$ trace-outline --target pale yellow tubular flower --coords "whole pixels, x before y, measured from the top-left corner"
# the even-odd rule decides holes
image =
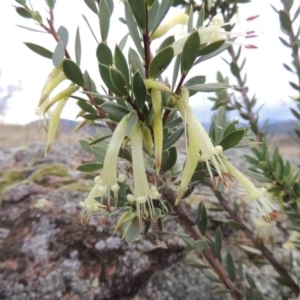
[[[254,220],[254,222],[256,230],[255,229],[257,237],[265,241],[269,240],[272,235],[272,229],[274,226],[274,222],[267,223],[263,218],[259,218],[259,219]]]
[[[50,100],[48,104],[45,109],[45,112],[47,112],[49,108],[55,104],[57,102],[64,98],[69,97],[75,92],[79,89],[79,86],[74,86],[72,83],[71,86],[68,87],[60,92]]]
[[[151,88],[164,92],[172,92],[170,87],[169,87],[163,83],[156,80],[150,79],[145,79],[144,82],[146,89],[153,89]]]
[[[84,125],[92,121],[85,119],[83,120],[74,128],[73,132],[75,133],[79,131]]]
[[[162,161],[163,139],[163,126],[161,113],[162,113],[161,97],[161,93],[160,91],[153,88],[151,90],[151,99],[154,111],[153,124],[152,123],[154,137],[155,151],[155,155],[156,173],[159,174],[161,166]]]
[[[155,217],[155,213],[153,204],[152,199],[153,192],[154,191],[150,190],[145,167],[145,162],[143,148],[143,137],[141,129],[139,123],[137,124],[131,133],[132,162],[133,168],[133,178],[134,184],[133,191],[133,195],[129,194],[127,197],[128,201],[132,202],[135,201],[136,205],[136,211],[140,224],[142,224],[144,217],[150,215],[152,221]],[[148,210],[146,209],[148,205]]]
[[[63,81],[67,78],[62,70],[57,74],[57,76],[53,78],[52,79],[52,80],[48,82],[48,84],[43,88],[40,100],[39,101],[39,106],[44,102],[46,98],[48,98],[51,92]]]
[[[160,25],[151,36],[151,40],[153,40],[159,38],[165,34],[172,28],[176,25],[180,24],[185,25],[187,25],[189,20],[189,18],[187,14],[181,12],[176,14],[170,18],[165,22]]]
[[[191,108],[188,103],[189,97],[189,91],[184,86],[181,90],[181,98],[177,100],[176,105],[181,114],[182,117],[187,125],[189,137],[188,151],[187,158],[187,162],[184,168],[183,174],[184,174],[182,186],[178,195],[176,202],[177,203],[180,201],[185,191],[184,188],[187,188],[188,183],[191,179],[197,165],[198,161],[202,161],[205,163],[211,179],[212,179],[214,186],[215,184],[215,179],[212,172],[210,164],[211,163],[216,171],[219,177],[225,185],[223,173],[226,172],[226,168],[223,163],[219,155],[221,154],[222,150],[222,146],[214,146],[211,140],[206,131]],[[190,168],[190,171],[187,169]]]
[[[64,98],[59,102],[53,112],[53,114],[49,124],[48,129],[47,144],[44,156],[46,157],[51,148],[54,141],[55,136],[59,123],[61,113],[68,99],[69,98]]]
[[[102,205],[95,200],[95,198],[99,197],[100,195],[99,191],[98,186],[99,185],[95,184],[94,185],[90,192],[88,196],[84,201],[85,202],[81,202],[80,205],[82,208],[82,210],[80,214],[80,221],[83,223],[87,222],[93,214],[98,212],[105,208],[106,207]]]
[[[46,130],[46,122],[47,116],[49,119],[52,115],[52,111],[48,110],[46,112],[46,108],[48,105],[49,101],[49,97],[47,97],[41,105],[35,109],[35,113],[38,117],[39,115],[39,119],[43,118],[43,126]]]
[[[100,175],[95,178],[95,181],[98,185],[99,193],[102,198],[101,202],[103,203],[104,198],[105,198],[107,209],[110,210],[110,191],[112,191],[114,195],[114,199],[116,207],[118,207],[118,192],[120,188],[118,181],[124,181],[125,179],[124,175],[120,174],[117,178],[117,167],[118,157],[119,151],[122,145],[125,136],[130,114],[126,114],[122,119],[117,126],[109,143],[106,153],[103,165],[103,169]]]
[[[253,31],[245,32],[247,33],[235,32],[227,32],[222,28],[230,23],[224,23],[223,17],[220,15],[216,15],[212,20],[208,27],[200,27],[197,31],[199,35],[201,44],[205,44],[215,42],[221,40],[225,40],[226,43],[233,44],[232,42],[228,41],[229,36],[234,37],[242,36],[248,38],[256,37]],[[184,45],[189,35],[184,37],[173,43],[174,55],[175,56],[181,53]],[[256,46],[250,45],[245,45],[245,48],[257,48]],[[256,18],[258,16],[254,16],[247,19],[248,22]]]
[[[151,157],[153,153],[153,142],[150,129],[146,126],[145,125],[141,125],[142,133],[143,133],[143,137],[146,149]]]
[[[279,212],[264,195],[267,191],[263,188],[256,188],[252,182],[241,172],[230,163],[227,159],[223,159],[223,163],[226,168],[227,172],[237,180],[244,189],[246,193],[245,201],[249,203],[254,203],[260,213],[263,220],[267,223],[271,223],[271,219],[276,219]]]

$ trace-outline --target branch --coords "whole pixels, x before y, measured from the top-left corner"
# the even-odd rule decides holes
[[[188,233],[195,241],[200,240],[205,240],[204,236],[200,232],[197,226],[195,226],[192,220],[189,216],[183,204],[181,202],[176,206],[174,206],[176,198],[175,192],[169,189],[164,189],[162,192],[164,198],[170,203],[173,208],[178,214],[178,218],[179,222],[185,229]],[[215,257],[211,248],[209,248],[202,252],[204,256],[208,262],[212,267],[225,287],[228,288],[233,299],[243,299],[239,291],[235,285],[230,279],[226,270],[216,257]]]
[[[241,224],[244,228],[244,230],[243,230],[246,235],[253,243],[256,247],[258,249],[262,252],[262,254],[270,263],[278,273],[280,276],[286,278],[290,283],[290,287],[294,294],[298,297],[300,292],[299,286],[294,281],[282,264],[280,264],[269,250],[265,247],[263,243],[259,243],[256,238],[252,231],[244,220],[234,213],[234,211],[219,191],[213,191],[215,195],[219,201],[221,205],[228,213],[232,219]]]

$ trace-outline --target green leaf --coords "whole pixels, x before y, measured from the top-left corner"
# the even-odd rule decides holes
[[[225,40],[218,40],[220,41],[213,42],[204,47],[199,51],[198,55],[205,56],[203,55],[208,55],[213,53],[220,49],[220,48],[225,42]]]
[[[177,160],[177,151],[176,147],[173,146],[168,149],[169,153],[169,157],[168,158],[165,162],[163,160],[163,167],[162,167],[165,171],[169,170],[176,164]]]
[[[195,251],[198,253],[196,254],[200,254],[207,249],[207,243],[205,241],[197,240],[199,241],[195,241]]]
[[[198,210],[200,210],[200,216],[197,226],[198,224],[198,228],[203,236],[204,235],[205,235],[207,229],[208,223],[208,217],[206,209],[203,203],[201,201],[198,207]]]
[[[204,92],[215,92],[219,90],[224,89],[231,88],[232,86],[228,84],[224,83],[208,83],[204,84],[200,84],[190,85],[187,87],[189,90],[192,90]]]
[[[89,8],[96,14],[98,14],[98,12],[95,0],[84,0],[84,1]]]
[[[132,81],[133,86],[133,90],[135,101],[137,106],[141,111],[143,110],[146,99],[147,92],[146,89],[143,78],[141,76],[139,71],[137,71],[134,75]]]
[[[246,130],[243,128],[244,129],[239,129],[230,133],[223,138],[220,142],[219,145],[223,147],[223,151],[224,151],[237,145],[243,138],[245,134]]]
[[[205,11],[204,6],[203,4],[200,11],[199,10],[199,15],[197,21],[196,28],[202,27],[204,22],[205,15]]]
[[[58,68],[61,64],[64,58],[65,53],[65,49],[62,42],[60,42],[62,41],[58,42],[53,54],[52,59],[53,65]]]
[[[56,0],[46,0],[46,2],[51,12],[52,11],[53,11],[55,4]]]
[[[41,46],[31,43],[24,43],[29,49],[38,54],[44,57],[51,59],[53,55],[53,53],[47,49]]]
[[[232,73],[235,77],[239,77],[240,75],[240,71],[238,65],[237,66],[236,62],[232,62],[231,64],[230,62],[230,68]]]
[[[88,145],[90,146],[91,145],[98,144],[110,137],[113,135],[106,135],[108,136],[104,136],[100,138],[94,140]]]
[[[106,102],[101,106],[104,111],[111,117],[115,120],[120,121],[125,115],[129,113],[129,110],[118,104],[114,102]]]
[[[80,108],[86,112],[93,114],[96,114],[97,112],[88,101],[84,100],[79,100],[78,99],[77,104]]]
[[[87,172],[94,172],[103,168],[103,165],[101,164],[91,163],[88,163],[80,165],[77,169],[78,171]]]
[[[163,145],[163,149],[165,149],[171,146],[180,138],[183,133],[185,129],[183,128],[181,128],[179,129],[172,134],[168,139],[164,141]]]
[[[189,263],[188,266],[190,266],[194,268],[200,269],[200,270],[212,268],[209,266],[204,264],[196,263]]]
[[[209,279],[214,282],[218,282],[219,283],[220,281],[210,270],[204,269],[203,272],[204,275]]]
[[[175,40],[174,36],[170,36],[166,38],[159,47],[158,49],[158,53],[159,52],[165,48],[172,45],[173,44]]]
[[[110,24],[110,11],[107,3],[106,0],[101,0],[100,4],[99,5],[99,21],[101,36],[103,42],[106,42],[108,35]]]
[[[189,8],[189,18],[187,32],[190,33],[193,31],[193,9],[192,4]]]
[[[83,149],[87,152],[93,155],[96,159],[98,161],[103,164],[107,148],[107,144],[106,143],[102,143],[98,145],[92,145],[90,146],[88,141],[82,140],[79,141],[79,142]]]
[[[126,59],[123,53],[120,48],[116,45],[114,55],[114,63],[116,68],[120,71],[124,78],[128,87],[129,84],[129,71]]]
[[[173,47],[170,46],[170,47],[165,48],[158,53],[152,60],[149,67],[149,77],[152,78],[157,78],[168,66],[171,62],[172,61],[174,52]]]
[[[58,35],[64,46],[65,47],[66,47],[68,43],[69,35],[67,30],[64,26],[60,26],[57,32]]]
[[[99,69],[101,77],[103,81],[109,90],[113,92],[114,94],[119,95],[120,93],[118,89],[116,89],[112,82],[110,74],[110,69],[109,67],[105,65],[99,64]]]
[[[128,57],[129,63],[132,69],[132,73],[136,73],[138,70],[140,74],[143,78],[145,77],[144,68],[143,64],[138,54],[134,49],[130,48],[129,47]]]
[[[135,112],[133,113],[132,113],[129,119],[126,129],[125,135],[128,137],[130,136],[133,129],[136,125],[139,119],[138,120],[138,116],[136,112]]]
[[[292,29],[291,22],[289,17],[285,11],[281,10],[280,9],[279,14],[280,23],[283,29],[288,32]]]
[[[206,60],[210,59],[215,56],[221,53],[229,47],[230,47],[230,44],[228,43],[224,43],[223,45],[216,50],[212,52],[211,53],[206,55],[202,55],[201,57],[197,59],[194,65],[195,65]],[[236,38],[232,38],[227,41],[231,42],[234,42]]]
[[[88,89],[88,91],[92,92],[96,92],[96,86],[94,82],[87,71],[85,71],[83,75],[85,84]]]
[[[159,1],[157,0],[155,0],[151,6],[151,7],[148,13],[148,23],[149,31],[152,32],[153,32],[153,28],[154,22],[158,12],[159,8]]]
[[[230,220],[225,223],[234,229],[237,230],[243,230],[244,228],[244,226],[240,223],[236,221],[232,220]]]
[[[199,52],[200,44],[200,37],[198,31],[195,31],[189,35],[183,47],[181,58],[182,72],[184,74],[186,74],[192,67]]]
[[[227,289],[216,289],[212,291],[212,294],[215,295],[223,295],[231,292],[231,290]]]
[[[99,43],[96,36],[93,31],[91,25],[89,23],[87,18],[83,15],[82,15],[90,30],[97,44],[99,44]]]
[[[175,86],[177,79],[179,71],[179,70],[181,63],[181,54],[179,54],[176,58],[175,60],[173,72],[172,83],[172,89],[176,88],[175,87]]]
[[[300,13],[300,6],[299,6],[296,11],[293,18],[292,22],[294,22],[298,17]]]
[[[112,83],[117,90],[118,90],[118,92],[117,94],[125,96],[126,95],[128,95],[128,88],[125,79],[121,73],[121,72],[114,68],[110,67],[110,76]]]
[[[130,244],[132,243],[139,238],[140,234],[140,227],[139,222],[137,217],[135,217],[129,225],[129,226],[126,230],[125,234],[125,238],[126,242]]]
[[[47,34],[50,34],[47,32],[43,31],[34,29],[26,26],[20,25],[15,25],[17,26],[24,29],[31,31],[36,32]]]
[[[230,281],[234,281],[235,279],[235,268],[233,260],[231,255],[228,251],[226,261],[228,274],[230,279],[232,280]]]
[[[128,3],[135,18],[137,23],[142,30],[144,32],[146,28],[146,6],[145,1],[139,0],[128,0]]]
[[[134,19],[130,8],[127,1],[126,1],[124,5],[125,5],[125,13],[126,23],[131,37],[141,57],[144,57],[144,50],[141,43],[141,39],[137,28],[136,23]]]
[[[222,247],[222,233],[220,227],[218,227],[215,233],[215,253],[216,257],[219,257]]]
[[[76,32],[75,45],[75,54],[76,62],[79,66],[80,65],[81,59],[81,43],[79,27],[78,25]]]
[[[26,0],[15,0],[16,2],[24,6],[26,5]]]
[[[113,63],[113,58],[112,53],[109,47],[105,43],[101,42],[98,46],[96,51],[96,55],[99,63],[107,66],[111,66]]]
[[[214,128],[213,132],[209,131],[212,138],[216,145],[219,145],[219,143],[224,135],[226,123],[226,109],[223,105],[218,112],[216,116],[213,120],[211,124],[211,125],[215,125],[212,127]]]
[[[189,85],[191,85],[204,84],[206,80],[206,76],[197,75],[199,76],[195,76],[191,78],[184,83],[184,87],[185,85],[188,89]]]
[[[283,277],[276,277],[275,279],[280,285],[289,286],[293,286],[294,284],[295,283],[291,280],[287,278]]]
[[[169,10],[172,4],[172,0],[163,0],[160,5],[158,10],[154,21],[152,26],[151,31],[153,33],[161,23],[161,22]]]
[[[86,114],[82,115],[82,119],[83,118],[87,120],[91,120],[91,121],[100,119],[99,115],[97,114]]]
[[[84,86],[84,80],[83,75],[78,65],[73,61],[69,59],[65,59],[63,62],[63,70],[67,78],[73,82],[74,83],[82,87]]]
[[[121,50],[123,50],[127,42],[127,41],[129,34],[127,33],[121,40],[119,43],[119,45],[118,45]]]
[[[132,159],[131,152],[125,148],[120,148],[118,156],[123,159],[125,159],[129,161],[130,162],[132,162]]]
[[[32,14],[25,9],[26,8],[20,7],[16,7],[16,12],[21,16],[24,18],[28,18],[29,19],[33,18]]]

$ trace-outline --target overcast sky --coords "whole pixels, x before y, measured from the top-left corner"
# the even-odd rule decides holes
[[[243,54],[248,57],[245,69],[248,74],[248,84],[251,96],[254,92],[261,103],[265,105],[260,117],[275,116],[284,119],[292,118],[288,108],[291,103],[289,96],[295,95],[295,91],[288,86],[288,80],[295,81],[291,73],[285,72],[281,62],[290,63],[291,58],[289,50],[280,43],[278,38],[280,34],[278,16],[270,7],[270,3],[281,10],[281,4],[279,0],[252,0],[252,3],[241,5],[239,16],[241,30],[249,30],[254,29],[259,33],[259,37],[250,41],[260,48],[256,50],[244,49]],[[38,118],[33,114],[38,102],[42,86],[53,67],[51,61],[35,54],[21,42],[30,42],[39,44],[53,51],[56,43],[49,34],[37,33],[19,28],[16,24],[38,29],[31,20],[20,18],[12,6],[16,3],[11,0],[1,0],[0,5],[0,29],[1,43],[0,54],[1,86],[16,84],[20,80],[22,84],[23,90],[15,94],[9,102],[9,108],[4,122],[25,124]],[[75,31],[79,24],[82,41],[82,70],[87,69],[95,81],[100,84],[95,53],[96,43],[89,31],[82,17],[82,13],[87,17],[99,36],[99,29],[96,17],[85,5],[83,0],[68,1],[58,0],[55,11],[55,25],[57,29],[61,25],[66,27],[70,33],[68,49],[72,57],[75,57],[74,50]],[[225,75],[230,75],[230,71],[222,59],[218,57],[200,65],[191,75],[207,75],[207,82],[214,82],[218,69]],[[119,1],[115,1],[115,10],[111,24],[109,45],[113,47],[126,34],[126,27],[119,22],[118,18],[123,12],[122,5]],[[209,113],[211,102],[205,99],[206,95],[199,93],[190,101],[203,122],[208,122],[210,117]],[[63,113],[63,117],[72,119],[76,115],[78,110],[72,99],[67,105]],[[45,8],[44,1],[32,0],[33,8],[39,11],[45,18],[47,14]],[[251,22],[243,22],[247,17],[259,14],[259,18]],[[241,43],[248,43],[250,40],[240,39]],[[234,77],[231,84],[235,84]]]

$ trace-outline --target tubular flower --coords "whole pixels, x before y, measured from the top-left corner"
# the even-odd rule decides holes
[[[187,14],[183,13],[178,13],[172,17],[164,23],[159,26],[151,36],[151,40],[157,39],[167,33],[170,29],[176,25],[180,24],[187,25],[189,20],[189,18]]]
[[[155,157],[156,169],[156,173],[159,174],[161,166],[162,161],[163,139],[163,125],[161,115],[162,110],[161,101],[161,93],[160,91],[155,89],[151,89],[151,98],[154,111],[153,124],[152,123],[154,137],[155,149]]]
[[[188,136],[189,134],[189,140],[187,152],[187,159],[186,163],[184,167],[182,179],[177,198],[176,204],[180,201],[184,194],[186,190],[199,161],[205,162],[208,171],[211,179],[213,180],[215,186],[215,179],[212,172],[210,164],[211,163],[215,169],[224,185],[225,183],[223,173],[227,173],[226,168],[223,163],[219,156],[222,151],[222,146],[214,146],[210,138],[195,114],[191,108],[188,103],[189,93],[188,89],[183,87],[181,90],[181,97],[176,104],[187,126]]]
[[[90,192],[88,196],[84,201],[85,202],[81,202],[80,205],[82,208],[82,210],[80,214],[80,221],[83,223],[88,221],[93,214],[98,212],[105,207],[96,201],[95,198],[100,196],[100,194],[97,183],[95,184]]]
[[[110,210],[110,191],[112,191],[114,195],[114,199],[116,207],[118,207],[118,192],[120,188],[118,182],[119,181],[121,182],[125,180],[125,176],[121,173],[117,178],[117,164],[119,151],[122,145],[124,138],[130,115],[131,114],[126,114],[119,123],[115,130],[108,146],[103,165],[103,169],[100,175],[95,178],[95,182],[96,182],[98,186],[99,196],[101,196],[101,203],[103,203],[103,198],[105,197],[106,205],[108,210]]]
[[[152,187],[150,189],[146,173],[144,156],[143,147],[143,137],[141,129],[138,122],[131,134],[132,161],[133,169],[133,179],[134,183],[133,194],[129,194],[127,197],[128,201],[132,202],[136,201],[136,211],[140,224],[142,224],[142,220],[150,215],[150,219],[153,220],[155,217],[155,213],[153,204],[152,199],[157,199],[159,195],[157,191]]]
[[[244,189],[247,194],[245,198],[246,202],[254,202],[254,203],[261,215],[263,220],[267,223],[271,223],[271,219],[276,219],[279,212],[264,195],[267,189],[261,188],[256,188],[252,182],[241,172],[225,159],[224,158],[223,163],[226,168],[228,173],[236,178],[236,179]]]
[[[266,221],[262,218],[261,218],[254,220],[254,222],[256,229],[256,233],[259,238],[263,240],[267,240],[271,237],[272,233],[272,229],[274,226],[275,225],[271,223],[273,222],[264,222]]]
[[[250,31],[245,33],[235,32],[229,32],[222,29],[222,28],[230,23],[224,23],[223,17],[217,14],[212,20],[208,27],[201,27],[197,30],[199,35],[201,44],[205,44],[215,42],[221,40],[226,40],[226,43],[233,43],[227,40],[229,36],[233,37],[234,36],[238,37],[239,36],[243,36],[247,38],[257,37],[254,35],[254,31]],[[188,37],[186,36],[173,43],[174,55],[175,56],[181,53],[184,45]],[[256,46],[252,45],[245,45],[246,48],[257,48]],[[256,18],[258,16],[254,16],[247,19],[248,22]]]

